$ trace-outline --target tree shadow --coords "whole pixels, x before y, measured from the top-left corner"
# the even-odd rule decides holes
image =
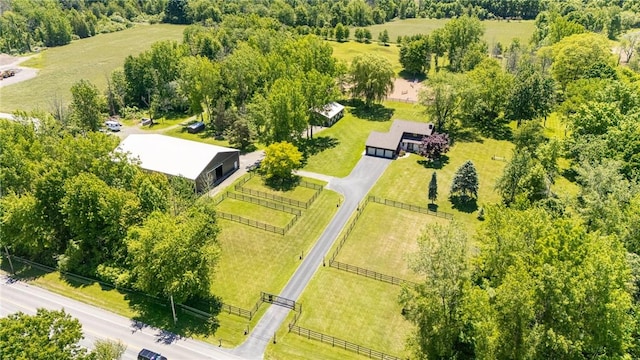
[[[465,127],[463,128],[458,128],[449,132],[452,142],[452,143],[457,141],[466,142],[473,142],[484,143],[482,137],[480,133],[477,129],[470,127]]]
[[[268,187],[275,190],[280,191],[287,191],[291,190],[296,187],[299,183],[301,179],[299,176],[294,175],[288,178],[280,178],[272,177],[268,179],[264,178],[264,184]]]
[[[203,319],[183,311],[180,307],[176,306],[176,310],[177,322],[174,322],[171,308],[169,300],[164,301],[160,299],[150,297],[135,293],[126,293],[125,298],[129,303],[129,307],[138,314],[132,319],[131,332],[134,333],[146,327],[151,326],[158,329],[155,335],[157,343],[170,344],[185,337],[200,336],[208,337],[214,335],[219,327],[219,322],[216,316],[220,313],[222,302],[217,298],[212,296],[211,302],[207,305],[207,303],[195,305],[188,301],[186,305],[211,314],[211,318]]]
[[[434,203],[429,203],[427,206],[430,211],[437,212],[439,207],[439,205]]]
[[[372,104],[368,106],[362,100],[358,99],[352,99],[348,101],[348,105],[352,106],[351,113],[355,116],[359,118],[371,121],[389,121],[392,117],[395,111],[395,109],[385,107],[381,104]]]
[[[563,169],[560,173],[560,175],[569,181],[573,183],[577,183],[577,179],[578,175],[576,171],[572,168],[566,168],[568,169]]]
[[[44,276],[54,271],[55,270],[48,271],[43,269],[37,268],[27,264],[23,263],[16,259],[12,255],[12,262],[15,273],[12,273],[9,261],[6,260],[6,256],[2,256],[0,259],[3,259],[0,263],[0,269],[6,273],[11,274],[7,281],[7,282],[11,283],[17,281],[30,281]]]
[[[398,75],[405,80],[410,81],[414,81],[421,82],[425,80],[426,80],[427,76],[424,74],[418,74],[409,72],[405,70],[401,70]]]
[[[417,163],[423,166],[424,168],[429,169],[442,169],[443,167],[449,163],[450,158],[446,155],[441,155],[438,159],[432,160],[425,159],[417,160]]]
[[[452,208],[465,213],[471,213],[475,212],[478,208],[477,201],[475,198],[464,195],[454,195],[449,198],[452,204]]]
[[[498,140],[505,140],[509,141],[513,139],[513,132],[511,128],[506,124],[502,124],[493,128],[482,131],[486,136]]]
[[[298,141],[297,145],[299,150],[303,153],[305,157],[309,156],[314,155],[328,149],[333,148],[339,145],[339,140],[335,138],[327,136],[318,136],[314,138],[304,138]]]

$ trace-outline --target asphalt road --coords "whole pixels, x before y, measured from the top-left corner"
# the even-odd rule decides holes
[[[80,344],[90,349],[95,339],[104,338],[116,340],[122,340],[128,347],[122,359],[126,360],[135,360],[139,351],[143,348],[149,349],[162,354],[170,360],[212,359],[231,360],[242,359],[225,350],[209,344],[191,339],[181,338],[171,333],[159,329],[153,328],[93,306],[58,295],[37,287],[21,282],[15,282],[4,276],[0,276],[0,318],[19,311],[29,314],[35,314],[37,308],[63,309],[81,322],[85,337]]]
[[[342,178],[332,178],[329,183],[328,188],[343,194],[344,200],[336,214],[311,250],[306,256],[283,290],[279,295],[292,300],[297,300],[317,270],[322,265],[323,261],[335,240],[346,223],[359,204],[388,166],[391,160],[367,156],[363,156],[349,176]],[[246,341],[240,346],[232,350],[233,353],[246,359],[262,359],[267,346],[289,313],[289,309],[272,305],[258,322]]]

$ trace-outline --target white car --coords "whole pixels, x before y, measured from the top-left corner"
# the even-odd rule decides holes
[[[121,130],[122,124],[116,121],[115,121],[110,120],[105,122],[105,127],[110,130],[116,132]]]

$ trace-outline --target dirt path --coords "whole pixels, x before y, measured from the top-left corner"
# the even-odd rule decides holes
[[[19,66],[19,64],[27,60],[33,56],[18,57],[14,57],[6,54],[0,54],[0,71],[9,70],[14,70],[16,75],[0,80],[0,87],[2,87],[28,80],[35,77],[38,71],[37,69],[27,67]]]

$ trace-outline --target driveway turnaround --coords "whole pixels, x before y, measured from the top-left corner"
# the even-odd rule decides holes
[[[181,337],[172,333],[143,324],[107,311],[48,291],[19,281],[15,281],[5,276],[0,275],[0,317],[4,317],[12,313],[21,312],[28,314],[35,314],[38,307],[54,310],[63,309],[81,322],[84,336],[81,345],[88,348],[92,348],[93,342],[98,339],[107,339],[120,340],[128,346],[122,359],[127,360],[135,360],[139,351],[144,348],[160,353],[171,360],[182,359],[208,359],[237,360],[241,358],[213,345],[198,341]]]
[[[327,188],[341,193],[344,197],[339,209],[312,249],[306,256],[279,296],[293,300],[297,300],[317,270],[323,263],[325,257],[336,239],[352,214],[357,208],[359,204],[388,166],[391,160],[367,156],[363,156],[349,176],[342,178],[332,178]],[[267,346],[289,313],[289,309],[275,305],[272,305],[258,322],[246,341],[231,352],[245,359],[262,359]]]

